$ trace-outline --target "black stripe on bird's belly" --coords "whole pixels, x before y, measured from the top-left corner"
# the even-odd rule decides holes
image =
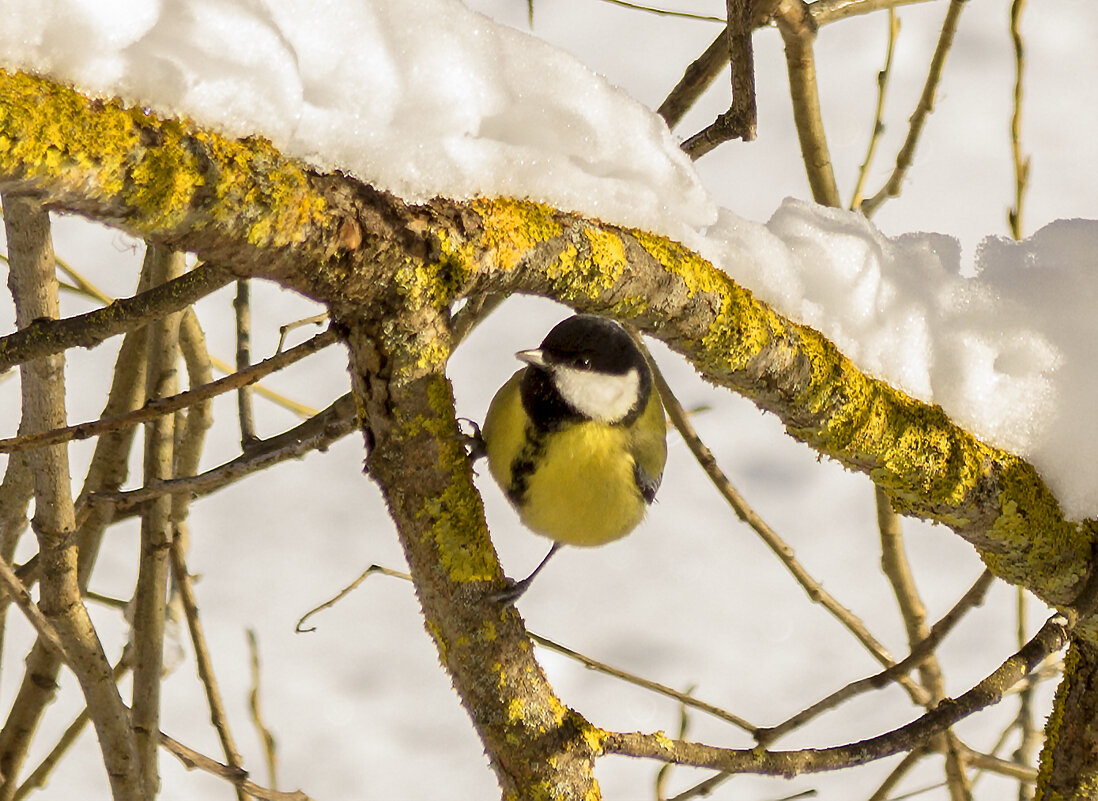
[[[520,384],[521,402],[528,418],[525,429],[523,447],[511,463],[511,481],[506,493],[511,503],[519,505],[527,493],[530,479],[545,453],[548,436],[572,424],[582,421],[583,417],[567,404],[553,385],[550,375],[546,371],[530,365],[526,369]]]
[[[533,425],[527,424],[525,432],[524,445],[511,464],[511,480],[506,492],[509,500],[517,506],[521,503],[528,489],[530,479],[537,465],[545,454],[546,442],[548,431],[542,430]]]

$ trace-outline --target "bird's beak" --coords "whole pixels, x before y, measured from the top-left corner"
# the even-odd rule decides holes
[[[515,356],[520,360],[540,368],[546,368],[547,364],[543,352],[539,349],[533,349],[516,352]]]

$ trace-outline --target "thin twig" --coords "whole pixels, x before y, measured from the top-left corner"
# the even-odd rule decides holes
[[[1032,790],[1037,781],[1038,773],[1035,768],[1002,759],[965,747],[966,760],[975,768],[1016,779],[1020,782],[1020,789],[1025,788]]]
[[[287,335],[292,331],[300,327],[309,325],[320,326],[328,322],[330,316],[326,313],[322,313],[279,326],[279,339],[274,353],[281,353],[283,349]]]
[[[315,626],[305,627],[305,622],[314,615],[324,610],[332,607],[348,595],[370,576],[374,574],[379,574],[402,579],[410,582],[413,578],[407,573],[394,570],[376,564],[372,564],[366,569],[359,576],[346,586],[335,596],[306,612],[298,621],[295,627],[295,633],[310,633],[316,630]]]
[[[687,12],[664,9],[626,1],[627,0],[601,0],[604,2],[634,10],[642,11],[660,16],[673,17],[694,20],[711,22],[724,23],[723,19],[719,17],[698,14]]]
[[[656,111],[665,121],[670,129],[674,129],[686,113],[720,74],[729,62],[729,53],[727,33],[722,31],[713,41],[703,53],[687,67],[682,78],[667,96]]]
[[[1024,154],[1021,141],[1021,132],[1025,63],[1025,52],[1024,41],[1021,29],[1021,17],[1025,4],[1025,0],[1013,0],[1010,13],[1010,31],[1015,55],[1015,79],[1013,93],[1013,107],[1010,128],[1010,133],[1015,182],[1014,205],[1008,212],[1008,222],[1012,236],[1017,240],[1021,240],[1024,234],[1023,219],[1023,205],[1028,184],[1030,161]]]
[[[14,559],[16,550],[21,536],[28,526],[27,514],[33,494],[33,478],[28,460],[25,454],[14,454],[9,457],[3,479],[0,483],[0,558],[11,564]],[[2,656],[6,623],[7,599],[0,599],[0,656]]]
[[[188,407],[185,412],[177,412],[177,429],[181,430],[176,442],[174,476],[190,476],[197,472],[204,447],[206,436],[213,423],[212,400],[206,400]],[[189,389],[204,386],[213,382],[209,353],[204,333],[193,308],[188,308],[182,315],[179,331],[179,346],[187,371]],[[183,526],[188,514],[190,497],[186,492],[172,495],[172,520],[178,526]]]
[[[171,497],[151,503],[142,513],[137,584],[133,604],[132,642],[133,646],[133,678],[131,711],[140,769],[146,796],[153,799],[159,789],[158,739],[169,567],[169,550],[173,535]],[[154,402],[175,395],[177,387],[178,337],[180,313],[175,312],[148,326],[146,401]],[[175,420],[173,415],[160,415],[146,424],[143,479],[146,483],[171,478],[174,468]],[[183,253],[150,244],[146,251],[146,262],[150,267],[154,285],[164,283],[182,274],[185,264]]]
[[[603,753],[652,759],[733,772],[786,776],[854,767],[914,748],[968,716],[1000,701],[1005,693],[1048,656],[1064,647],[1079,615],[1072,610],[1065,614],[1054,614],[1027,644],[971,689],[956,699],[947,699],[911,723],[881,735],[851,744],[822,749],[807,749],[795,751],[768,751],[757,749],[730,749],[670,739],[663,735],[612,732],[604,735]]]
[[[871,197],[864,200],[860,207],[864,214],[871,216],[884,201],[900,193],[905,176],[914,159],[914,153],[921,134],[929,115],[933,111],[938,86],[942,76],[946,59],[953,42],[961,12],[966,4],[966,0],[951,0],[929,68],[927,77],[917,106],[909,121],[908,134],[897,156],[893,172],[879,191]]]
[[[291,349],[271,357],[243,371],[231,374],[208,384],[170,397],[151,401],[139,410],[72,426],[61,427],[37,433],[0,440],[0,453],[28,450],[70,441],[90,438],[99,434],[155,419],[256,381],[335,342],[337,338],[333,331],[328,330]]]
[[[666,801],[688,801],[695,798],[708,796],[715,788],[734,775],[726,773],[719,773],[679,794]],[[815,797],[818,791],[814,789],[807,789],[781,798],[773,799],[773,801],[798,801],[802,799]]]
[[[57,267],[70,275],[76,284],[74,290],[105,305],[114,304],[116,300],[102,291],[70,266],[60,259],[56,259]],[[255,393],[292,412],[301,416],[308,416],[316,413],[315,409],[298,402],[268,388],[261,383],[254,386]],[[223,360],[211,355],[210,360],[215,369],[225,375],[229,375],[235,372],[233,367]],[[230,276],[225,283],[232,281]]]
[[[175,586],[179,592],[195,655],[197,670],[205,692],[210,712],[210,720],[217,733],[227,765],[233,768],[242,769],[242,761],[229,728],[228,720],[215,676],[202,625],[200,620],[191,577],[185,564],[184,545],[180,538],[174,538],[171,543],[170,552],[172,572]],[[239,801],[246,801],[246,794],[238,785],[237,794]]]
[[[356,419],[354,402],[351,394],[343,395],[322,412],[277,436],[262,440],[255,444],[248,453],[195,476],[177,478],[129,491],[99,493],[89,498],[88,503],[91,507],[97,504],[112,505],[119,517],[139,509],[142,504],[166,494],[186,494],[191,497],[199,497],[213,492],[270,466],[294,458],[299,458],[314,450],[322,451],[355,429]]]
[[[83,314],[58,320],[38,319],[23,329],[0,339],[0,373],[19,363],[77,347],[92,348],[110,337],[136,329],[152,321],[179,310],[216,291],[232,280],[232,275],[204,263],[176,279],[125,299],[114,301],[102,308]]]
[[[691,696],[664,685],[613,667],[557,643],[533,632],[528,632],[531,639],[536,643],[580,663],[593,670],[673,699],[685,706],[700,711],[736,726],[756,737],[761,728],[732,713],[701,701]]]
[[[889,27],[884,65],[877,75],[877,98],[872,129],[864,159],[859,169],[850,206],[851,210],[859,210],[863,201],[863,190],[879,143],[884,130],[883,115],[887,90],[892,72],[892,64],[900,27],[899,18],[891,7],[888,11]]]
[[[668,94],[656,111],[672,130],[676,127],[687,112],[720,74],[729,61],[726,34],[722,31],[701,55],[687,67],[682,78]],[[818,0],[808,6],[809,12],[818,27],[849,17],[904,5],[932,1],[928,0]],[[769,17],[769,10],[759,3],[755,3],[752,25],[756,28],[766,23]]]
[[[657,772],[655,780],[655,793],[656,801],[665,801],[665,788],[673,766],[665,763]],[[679,710],[679,721],[677,739],[685,739],[688,733],[690,720],[688,709],[685,704],[680,703]],[[685,690],[684,694],[690,696],[696,687],[692,685]]]
[[[968,611],[981,603],[995,577],[986,569],[972,586],[942,618],[932,626],[925,638],[914,644],[909,655],[894,665],[876,674],[850,683],[773,727],[763,728],[758,735],[760,743],[767,744],[800,726],[824,712],[857,695],[871,690],[883,688],[900,676],[904,675],[921,664],[936,648]]]
[[[268,782],[272,788],[277,786],[277,745],[275,737],[265,722],[261,710],[260,698],[261,678],[259,651],[257,637],[255,630],[249,627],[247,634],[249,650],[252,685],[249,695],[249,709],[252,720],[263,744],[265,760],[268,776]]]
[[[730,107],[710,125],[684,142],[681,147],[687,155],[696,160],[725,142],[734,139],[750,141],[756,138],[757,116],[752,38],[753,20],[749,0],[726,0],[727,25],[725,30],[726,46],[729,54],[732,96]]]
[[[703,712],[733,725],[756,736],[762,729],[727,711],[698,700],[688,693],[682,693],[667,686],[610,666],[528,630],[529,637],[539,645],[576,661],[588,668],[676,700],[682,705]],[[411,582],[410,574],[373,564],[335,596],[310,610],[299,620],[295,630],[299,633],[315,632],[315,627],[305,627],[303,623],[315,614],[336,604],[358,587],[370,576],[376,574],[385,575]]]
[[[820,604],[859,640],[881,665],[888,667],[896,663],[895,658],[868,630],[861,620],[826,591],[797,560],[792,549],[750,506],[719,467],[713,454],[700,438],[685,411],[655,363],[651,360],[654,382],[669,417],[699,464],[739,518],[753,529],[783,563],[812,601]],[[914,682],[905,676],[900,682],[917,703],[922,703],[926,693]]]
[[[240,372],[251,366],[251,319],[250,284],[247,278],[237,281],[237,290],[233,303],[235,314],[237,349],[236,347],[236,371]],[[246,451],[252,442],[258,439],[256,434],[251,389],[247,386],[237,389],[237,404],[242,448]]]
[[[295,400],[273,390],[261,383],[255,383],[253,389],[255,394],[301,417],[307,417],[315,414],[319,411],[308,405]],[[211,354],[210,359],[212,366],[218,371],[226,376],[234,374],[235,370],[230,364]]]
[[[909,752],[889,773],[867,801],[884,801],[889,798],[892,791],[899,783],[928,752],[923,748],[916,748]]]
[[[1021,770],[1033,771],[1030,766],[1034,763],[1042,742],[1042,733],[1035,723],[1033,703],[1035,686],[1031,683],[1019,691],[1019,708],[1012,727],[1017,728],[1019,736],[1018,745],[1012,756],[1012,764]],[[1016,593],[1017,605],[1017,634],[1020,641],[1024,641],[1027,627],[1027,610],[1028,600],[1026,591],[1019,586]],[[1018,801],[1031,801],[1034,796],[1034,789],[1031,783],[1020,780],[1018,791]]]
[[[0,560],[0,584],[6,594],[24,614],[46,646],[63,662],[69,662],[64,645],[52,623],[48,620],[39,607],[33,600],[29,591],[18,578],[11,566],[6,560]]]
[[[932,0],[816,0],[809,4],[809,10],[817,24],[821,26],[842,20],[854,16],[867,14],[886,9],[890,10],[901,6],[934,1]]]
[[[904,548],[901,517],[892,507],[888,495],[879,487],[875,487],[875,496],[882,555],[882,570],[892,587],[908,637],[909,647],[913,648],[931,634],[926,621],[926,610],[921,598]],[[948,730],[937,739],[936,746],[945,756],[946,785],[953,801],[971,801],[971,789],[965,768],[963,753],[958,748],[955,736]],[[917,665],[921,683],[930,695],[926,707],[930,709],[945,697],[945,685],[940,665],[933,651]]]
[[[161,746],[175,757],[188,769],[198,769],[229,782],[247,794],[260,801],[314,801],[302,791],[282,792],[256,784],[247,778],[247,772],[240,769],[225,765],[186,746],[161,731],[159,737]]]

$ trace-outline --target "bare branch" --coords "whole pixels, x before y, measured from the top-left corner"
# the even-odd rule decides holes
[[[932,627],[925,638],[914,644],[909,655],[899,662],[872,676],[852,682],[775,726],[760,729],[757,739],[762,744],[768,744],[822,713],[863,692],[881,688],[920,665],[937,647],[940,642],[949,634],[965,613],[980,603],[993,581],[993,576],[989,571],[985,571],[947,614]]]
[[[817,85],[813,47],[817,25],[803,0],[779,0],[774,17],[784,42],[793,113],[804,162],[813,197],[819,204],[837,207],[841,205],[823,125]]]
[[[726,33],[722,31],[697,59],[688,66],[679,82],[669,93],[657,111],[671,129],[675,129],[686,113],[721,73],[729,60]],[[809,4],[808,9],[816,25],[820,27],[848,17],[931,0],[819,0]],[[752,26],[756,28],[764,24],[769,18],[774,0],[754,4]]]
[[[667,96],[657,111],[671,129],[675,128],[686,113],[723,70],[729,59],[728,32],[722,32],[697,59],[688,66],[683,77]]]
[[[859,640],[876,660],[886,667],[896,664],[895,658],[871,633],[861,619],[835,599],[798,561],[792,548],[751,507],[720,468],[712,452],[703,442],[657,365],[650,359],[654,382],[669,417],[698,462],[717,489],[739,518],[753,529],[790,572],[811,600],[821,605]],[[918,686],[901,673],[899,681],[918,704],[925,700],[925,695]]]
[[[916,748],[907,754],[886,777],[873,794],[869,797],[868,801],[885,801],[890,798],[893,790],[903,778],[927,753],[927,748]]]
[[[195,497],[205,495],[270,466],[294,458],[299,458],[314,450],[322,451],[355,429],[355,411],[353,398],[349,394],[342,396],[326,409],[310,419],[279,435],[257,442],[248,453],[196,476],[175,478],[130,491],[100,493],[88,499],[91,505],[111,505],[119,515],[132,511],[148,501],[166,494],[184,494]]]
[[[191,578],[186,566],[182,541],[179,537],[171,539],[170,554],[172,574],[181,599],[195,655],[198,673],[205,691],[210,712],[210,718],[220,740],[227,765],[242,770],[242,761],[231,734],[225,709],[213,671],[212,663],[198,611]],[[238,798],[242,801],[247,801],[244,793],[238,786]]]
[[[884,127],[883,118],[885,101],[888,84],[892,73],[892,63],[900,26],[899,19],[893,10],[889,9],[889,28],[884,67],[878,72],[877,79],[878,90],[873,125],[864,160],[860,166],[850,206],[854,210],[859,210],[864,199],[863,191]]]
[[[231,374],[206,385],[165,398],[151,400],[138,410],[76,425],[0,440],[0,453],[22,451],[74,440],[86,439],[107,432],[121,429],[161,417],[256,381],[335,342],[337,338],[334,332],[328,330],[295,347],[262,361],[243,371]]]
[[[7,597],[14,602],[30,622],[47,648],[61,661],[68,661],[64,645],[53,625],[34,602],[29,591],[18,578],[11,566],[6,560],[0,560],[0,582]]]
[[[144,510],[141,521],[141,542],[137,584],[133,604],[132,642],[133,646],[133,685],[131,709],[139,766],[146,796],[154,799],[160,786],[158,763],[160,716],[160,692],[163,667],[164,635],[169,567],[169,550],[173,537],[171,497],[153,502]],[[156,401],[171,397],[177,390],[178,335],[180,312],[174,312],[148,326],[146,401]],[[164,414],[146,424],[143,479],[146,483],[170,478],[174,472],[175,416]],[[185,266],[184,253],[151,244],[146,251],[146,263],[154,286],[174,279],[183,273]]]
[[[851,767],[912,749],[971,714],[998,702],[1007,690],[1023,678],[1048,655],[1065,646],[1073,623],[1061,615],[1054,615],[1024,647],[978,684],[955,700],[947,699],[915,721],[890,732],[857,743],[829,748],[782,752],[776,751],[726,749],[695,743],[672,740],[662,735],[648,735],[637,733],[607,733],[604,745],[604,753],[654,759],[731,772],[789,776]]]
[[[60,352],[72,347],[92,348],[110,337],[136,329],[171,312],[177,311],[212,293],[232,281],[232,275],[204,263],[175,280],[85,314],[59,320],[37,319],[16,333],[0,338],[0,372],[25,361]]]
[[[919,102],[909,121],[908,134],[897,156],[895,168],[884,185],[877,193],[863,201],[860,208],[867,216],[871,216],[886,199],[899,195],[908,169],[913,163],[915,150],[924,126],[934,107],[937,91],[943,72],[946,59],[953,42],[961,12],[967,0],[951,0],[930,65]]]
[[[18,788],[13,797],[13,801],[22,801],[25,797],[46,785],[49,775],[79,737],[91,719],[86,706],[63,733],[53,748]],[[114,668],[113,676],[116,682],[129,670],[128,655],[124,653],[123,657]]]
[[[821,26],[854,16],[867,14],[886,9],[892,10],[902,6],[925,2],[929,2],[933,0],[816,0],[809,4],[809,10],[817,24]]]
[[[264,720],[261,710],[260,696],[260,665],[258,639],[254,629],[249,627],[247,634],[250,660],[251,688],[248,698],[249,713],[263,745],[264,757],[267,769],[269,784],[273,787],[277,786],[278,765],[276,739]]]
[[[1030,161],[1024,154],[1021,141],[1021,132],[1025,63],[1025,51],[1024,40],[1021,30],[1021,17],[1025,4],[1025,0],[1012,0],[1010,17],[1010,29],[1015,58],[1015,79],[1013,93],[1013,107],[1010,128],[1010,133],[1015,182],[1014,202],[1012,207],[1008,212],[1008,222],[1012,236],[1017,240],[1021,240],[1025,234],[1022,219],[1024,200],[1028,184]]]
[[[754,59],[751,35],[754,28],[750,0],[725,0],[728,23],[725,30],[726,42],[731,68],[732,101],[728,111],[718,116],[715,122],[683,143],[681,148],[695,161],[724,142],[734,139],[740,139],[746,142],[756,138],[757,114],[755,92]]]
[[[705,15],[673,10],[664,9],[639,3],[627,2],[627,0],[601,0],[611,4],[660,16],[673,17],[700,21],[715,22],[720,23],[725,21],[719,17]]]
[[[111,670],[81,596],[77,566],[78,555],[73,536],[76,526],[67,452],[62,446],[51,446],[27,454],[35,485],[35,529],[42,568],[40,608],[56,632],[66,654],[65,660],[80,681],[97,733],[115,799],[139,798],[141,793],[129,716],[114,683]],[[32,203],[5,195],[3,205],[10,256],[9,284],[15,301],[17,326],[23,328],[39,317],[56,319],[60,313],[48,214]],[[53,354],[20,365],[24,424],[29,433],[65,425],[64,358]],[[6,724],[3,736],[3,797],[10,798],[17,788],[16,782],[34,727],[33,721],[29,728],[12,732]],[[46,672],[57,672],[53,663]]]
[[[236,372],[243,371],[251,365],[251,319],[250,286],[247,278],[237,281],[237,292],[233,302],[235,314],[237,345],[236,356]],[[237,390],[237,403],[241,437],[241,446],[245,451],[256,439],[255,426],[250,387],[244,386]]]
[[[162,747],[177,758],[187,769],[198,769],[217,777],[224,779],[248,795],[260,801],[312,801],[311,797],[300,791],[282,792],[255,784],[247,778],[247,772],[231,766],[227,766],[180,743],[161,731],[159,738]]]
[[[529,632],[530,639],[542,646],[576,661],[593,670],[676,700],[685,707],[696,709],[733,725],[755,736],[765,730],[750,723],[743,718],[694,698],[690,694],[677,691],[667,686],[608,665],[535,633]]]

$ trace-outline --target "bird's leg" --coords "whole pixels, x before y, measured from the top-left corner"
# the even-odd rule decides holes
[[[459,429],[458,438],[466,449],[467,456],[473,464],[479,459],[487,456],[487,446],[482,434],[480,426],[474,421],[468,418],[457,418],[458,423],[464,422],[469,424],[472,429],[472,434],[467,434]]]
[[[498,601],[509,606],[514,604],[525,592],[535,578],[560,548],[561,543],[554,543],[548,553],[531,573],[524,579],[517,581],[508,579],[509,584],[507,588],[491,596],[493,600]]]

